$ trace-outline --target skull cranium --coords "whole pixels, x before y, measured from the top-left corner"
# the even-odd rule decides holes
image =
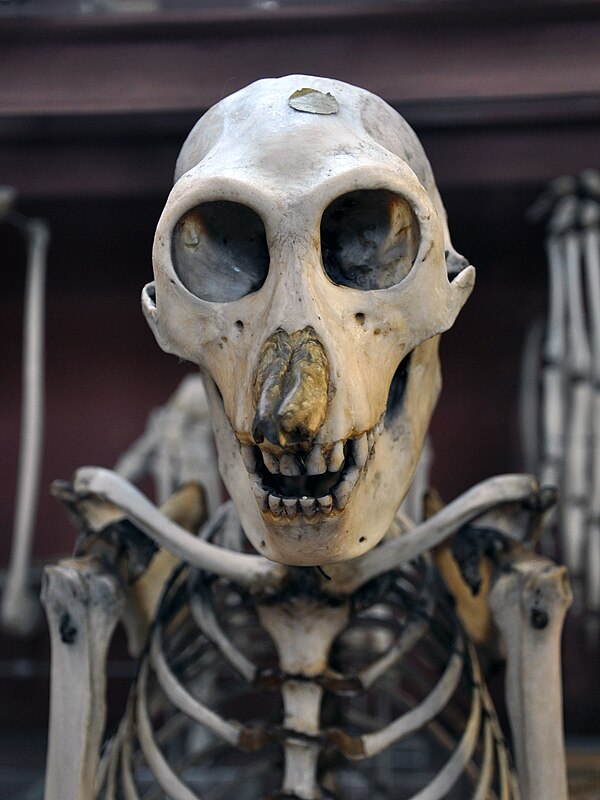
[[[355,557],[375,546],[387,531],[411,481],[439,390],[438,335],[451,326],[474,285],[474,268],[465,268],[450,283],[447,273],[462,261],[450,244],[444,212],[427,159],[413,131],[393,109],[369,92],[330,79],[293,76],[259,81],[218,103],[195,125],[180,154],[174,186],[157,227],[153,257],[156,282],[145,287],[142,306],[161,348],[199,365],[206,379],[222,478],[237,507],[245,532],[256,549],[271,559],[291,565],[321,565]]]

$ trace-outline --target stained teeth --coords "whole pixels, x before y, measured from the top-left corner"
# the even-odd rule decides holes
[[[252,485],[252,490],[259,504],[262,509],[266,509],[268,492],[262,487],[258,481],[254,481]]]
[[[320,446],[318,445],[314,445],[309,455],[305,460],[305,464],[307,473],[309,475],[324,474],[327,470],[327,466],[325,458]]]
[[[363,434],[362,436],[352,441],[352,453],[356,466],[361,470],[365,465],[369,455],[369,448],[367,435]]]
[[[263,460],[268,471],[272,474],[280,474],[280,468],[279,461],[269,452],[263,449],[262,454]]]
[[[329,459],[329,471],[336,472],[340,470],[343,464],[344,460],[344,449],[342,441],[338,441],[334,446],[331,452]]]
[[[344,508],[355,485],[358,479],[360,472],[359,468],[355,466],[349,469],[345,472],[343,480],[332,489],[332,493],[336,503],[336,506],[340,509]]]
[[[313,498],[303,497],[299,499],[302,511],[306,516],[311,517],[315,514],[316,510],[316,500]]]
[[[326,514],[330,513],[333,503],[332,495],[328,494],[328,495],[321,497],[317,498],[317,502],[321,510]]]
[[[256,459],[253,450],[253,446],[243,445],[241,447],[241,455],[245,466],[247,470],[250,474],[254,474],[256,471]]]
[[[268,504],[271,511],[274,515],[278,516],[283,513],[283,509],[281,501],[281,498],[271,494],[269,494],[268,499]]]
[[[286,476],[297,476],[301,474],[300,467],[295,457],[290,454],[285,454],[281,456],[279,464],[281,473]]]
[[[295,517],[297,510],[297,502],[295,498],[283,498],[282,500],[285,512],[288,517]]]

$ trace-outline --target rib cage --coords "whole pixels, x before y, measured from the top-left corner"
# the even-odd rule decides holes
[[[301,607],[303,602],[332,604],[331,598],[315,598],[317,582],[310,579],[314,571],[300,568],[279,598],[256,598],[228,582],[185,567],[176,574],[166,591],[125,717],[104,761],[98,796],[106,800],[210,800],[309,797],[304,793],[282,793],[285,759],[290,759],[290,742],[318,749],[317,796],[347,800],[468,800],[508,800],[519,797],[505,747],[472,645],[466,640],[431,565],[426,561],[389,573],[353,595],[347,603],[350,612],[346,626],[333,643],[327,668],[311,678],[282,673],[275,645],[258,619],[260,605]],[[283,726],[282,688],[291,681],[301,681],[322,698],[316,735],[300,734]]]

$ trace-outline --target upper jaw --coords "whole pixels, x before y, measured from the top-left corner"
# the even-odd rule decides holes
[[[344,439],[329,443],[314,443],[308,451],[302,454],[274,446],[266,442],[259,444],[239,442],[243,437],[248,442],[248,436],[238,436],[241,456],[249,476],[253,492],[263,516],[282,520],[299,516],[307,520],[317,522],[324,517],[341,512],[345,507],[356,485],[366,470],[384,426],[383,414],[376,425],[358,436],[349,436]]]

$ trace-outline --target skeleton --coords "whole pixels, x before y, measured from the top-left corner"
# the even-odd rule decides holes
[[[587,615],[589,634],[597,640],[600,605],[600,248],[600,176],[589,170],[576,179],[566,177],[555,180],[531,211],[533,219],[548,217],[549,308],[545,336],[540,325],[532,330],[527,347],[522,416],[527,461],[531,469],[539,470],[543,482],[559,486],[561,494],[559,514],[549,519],[549,528],[574,578],[578,602]],[[541,393],[536,383],[541,377]],[[546,536],[546,547],[553,540]]]
[[[562,621],[570,598],[564,570],[530,552],[552,495],[528,475],[501,475],[477,486],[414,524],[398,509],[413,479],[439,388],[438,336],[451,326],[473,287],[474,271],[453,249],[431,168],[413,132],[390,107],[366,91],[324,78],[291,77],[257,82],[213,107],[193,129],[179,156],[174,187],[157,228],[153,258],[156,281],[143,290],[143,311],[162,348],[200,366],[207,389],[220,472],[231,498],[206,520],[201,493],[190,483],[159,509],[116,472],[86,466],[59,489],[81,532],[75,559],[47,569],[43,596],[53,641],[53,674],[46,800],[108,798],[287,797],[518,798],[566,798],[562,733],[559,646]],[[122,723],[101,760],[98,756],[104,724],[104,663],[112,629],[125,615],[140,667]],[[477,646],[491,652],[497,639],[508,657],[507,694],[518,774],[516,778],[483,678]],[[231,547],[241,527],[249,544]],[[426,755],[419,771],[409,754]]]

